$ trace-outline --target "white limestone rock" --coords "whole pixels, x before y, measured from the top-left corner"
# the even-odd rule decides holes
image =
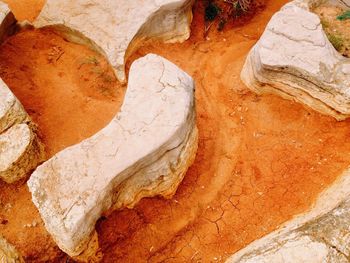
[[[325,262],[330,263],[344,263],[349,262],[350,254],[350,202],[348,197],[335,208],[327,213],[322,214],[311,220],[307,220],[302,225],[298,226],[293,222],[289,223],[285,230],[274,232],[268,236],[250,245],[227,260],[227,263],[305,263],[303,262],[321,263]]]
[[[28,116],[24,109],[20,103],[14,95],[8,88],[1,78],[0,79],[0,134],[10,127],[17,123],[19,123],[24,122],[28,120]]]
[[[7,242],[4,238],[0,236],[0,262],[3,263],[24,263],[24,261],[20,254],[18,253],[14,247]]]
[[[322,28],[319,17],[309,11],[309,5],[317,5],[316,0],[297,0],[289,3],[273,16],[261,38],[251,51],[248,56],[241,75],[243,82],[256,93],[275,93],[285,98],[295,100],[307,105],[317,111],[334,117],[338,120],[342,120],[350,116],[350,59],[343,57],[337,52],[329,41]]]
[[[294,238],[287,237],[274,243],[267,247],[260,250],[255,251],[236,260],[228,260],[227,263],[303,263],[307,262],[314,263],[347,263],[348,261],[346,257],[333,248],[324,243],[312,240],[310,237],[301,235]]]
[[[29,117],[21,104],[0,77],[0,178],[8,183],[12,183],[21,179],[27,176],[29,172],[33,170],[44,158],[44,150],[35,133],[35,125],[32,124]],[[15,22],[15,20],[7,5],[0,1],[0,42],[10,33]]]
[[[193,0],[120,0],[116,1],[102,0],[47,0],[45,6],[38,17],[33,23],[37,27],[53,26],[67,38],[74,42],[90,45],[105,55],[113,67],[117,77],[120,81],[125,82],[125,61],[132,52],[142,42],[149,39],[156,39],[167,42],[181,42],[187,39],[190,34],[190,24],[192,20],[192,8]],[[79,37],[77,33],[81,34],[85,37]]]
[[[35,169],[39,162],[43,161],[43,150],[41,145],[38,141],[38,139],[32,129],[26,124],[16,124],[0,135],[0,178],[8,183],[13,183],[23,178],[31,171]]]
[[[141,198],[158,195],[169,197],[174,194],[186,171],[193,161],[197,148],[197,130],[195,122],[194,85],[192,78],[168,61],[156,55],[150,54],[134,62],[131,66],[128,87],[120,113],[113,119],[109,125],[93,136],[74,146],[67,148],[37,168],[27,183],[32,194],[32,200],[39,210],[46,227],[61,249],[71,256],[76,256],[83,252],[94,231],[96,221],[105,211],[126,207],[133,207]]]

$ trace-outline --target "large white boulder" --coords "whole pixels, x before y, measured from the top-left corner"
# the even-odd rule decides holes
[[[36,128],[31,122],[29,117],[21,104],[0,77],[0,178],[8,183],[12,183],[21,179],[27,176],[29,172],[33,170],[44,158],[44,151],[35,132]],[[1,2],[0,3],[0,42],[10,33],[15,22],[14,18],[7,5]]]
[[[105,0],[47,0],[45,5],[37,19],[34,21],[34,25],[38,27],[53,26],[67,38],[71,41],[90,45],[105,55],[113,67],[118,79],[123,82],[126,80],[125,73],[125,60],[139,44],[149,39],[156,39],[167,42],[180,42],[186,40],[190,34],[190,24],[192,20],[192,8],[193,0],[119,0],[115,1]],[[81,33],[83,37],[78,37],[77,33]]]
[[[110,124],[92,137],[85,140],[79,144],[68,148],[59,153],[36,169],[28,182],[33,201],[39,210],[46,227],[62,250],[72,256],[79,255],[85,248],[94,232],[95,224],[99,217],[106,211],[126,207],[133,207],[141,198],[158,195],[169,197],[174,194],[186,171],[193,161],[197,148],[197,130],[195,122],[194,85],[192,78],[168,61],[156,55],[150,54],[134,62],[131,66],[127,91],[120,113],[112,120]]]
[[[311,5],[315,5],[320,1],[297,0],[289,3],[273,16],[261,38],[251,51],[248,56],[241,75],[243,82],[256,93],[274,93],[288,99],[293,99],[309,106],[319,112],[330,115],[339,120],[349,117],[350,113],[350,59],[341,56],[334,48],[324,32],[318,16],[308,10]]]

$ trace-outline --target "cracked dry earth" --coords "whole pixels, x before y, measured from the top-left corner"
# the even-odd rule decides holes
[[[316,199],[318,194],[333,182],[350,164],[350,121],[337,122],[300,105],[271,95],[257,96],[249,91],[241,82],[239,76],[247,53],[258,39],[270,17],[287,1],[267,1],[266,8],[243,26],[228,27],[222,34],[212,30],[207,41],[203,39],[203,7],[201,1],[195,4],[191,38],[183,44],[147,43],[132,56],[129,62],[150,52],[161,55],[178,65],[195,79],[199,135],[199,149],[195,163],[190,169],[172,200],[158,198],[143,199],[133,210],[124,209],[99,220],[96,226],[101,249],[104,255],[103,262],[224,262],[226,258],[255,240],[269,233],[298,213],[306,211]],[[45,30],[25,30],[7,40],[0,48],[0,75],[21,101],[38,125],[50,156],[58,151],[91,135],[106,125],[118,110],[123,98],[124,87],[111,77],[111,70],[103,58],[87,48],[67,42],[52,32]],[[22,182],[15,185],[0,184],[0,233],[21,252],[27,262],[67,262],[67,256],[60,252],[46,231],[38,213],[33,204],[26,185]],[[38,5],[29,9],[20,1],[8,1],[19,19],[33,18],[40,9],[41,1],[31,2]]]

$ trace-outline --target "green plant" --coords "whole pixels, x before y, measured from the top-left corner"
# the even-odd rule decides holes
[[[343,47],[344,43],[344,40],[339,36],[332,34],[327,34],[329,40],[334,47],[337,51],[341,51],[339,50]]]
[[[349,19],[350,19],[350,10],[349,10],[345,11],[345,12],[338,16],[337,17],[338,20],[343,21]]]
[[[217,27],[219,31],[223,30],[223,29],[226,24],[230,19],[234,19],[241,16],[246,13],[252,8],[253,4],[253,0],[207,0],[205,8],[205,19],[206,23],[205,28],[205,36],[213,24],[214,24],[217,19],[218,21]]]

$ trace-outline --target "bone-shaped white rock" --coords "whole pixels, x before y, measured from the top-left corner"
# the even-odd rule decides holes
[[[193,0],[118,0],[114,1],[106,0],[47,0],[45,5],[39,16],[33,23],[37,27],[54,26],[71,41],[80,43],[89,44],[105,55],[113,67],[117,76],[120,81],[125,81],[125,68],[124,63],[128,56],[142,42],[149,39],[159,39],[166,42],[180,42],[186,40],[190,34],[190,30],[189,26],[192,19],[192,9]],[[84,35],[88,39],[84,39],[76,37],[76,31]]]
[[[77,145],[67,148],[39,167],[32,175],[28,183],[34,203],[38,208],[47,228],[61,249],[72,256],[78,255],[83,251],[93,232],[96,222],[103,212],[111,208],[131,207],[143,197],[157,195],[172,196],[194,158],[197,147],[197,131],[195,123],[194,96],[194,87],[193,80],[185,73],[168,61],[156,55],[150,54],[134,62],[130,70],[128,87],[120,113],[113,119],[109,125],[92,137]]]
[[[43,148],[38,140],[33,128],[35,127],[30,123],[30,119],[21,104],[0,77],[0,178],[8,183],[12,183],[28,175],[28,172],[36,168],[37,164],[43,160]],[[1,2],[0,3],[0,41],[3,40],[7,33],[11,30],[11,26],[16,22],[7,5]]]

